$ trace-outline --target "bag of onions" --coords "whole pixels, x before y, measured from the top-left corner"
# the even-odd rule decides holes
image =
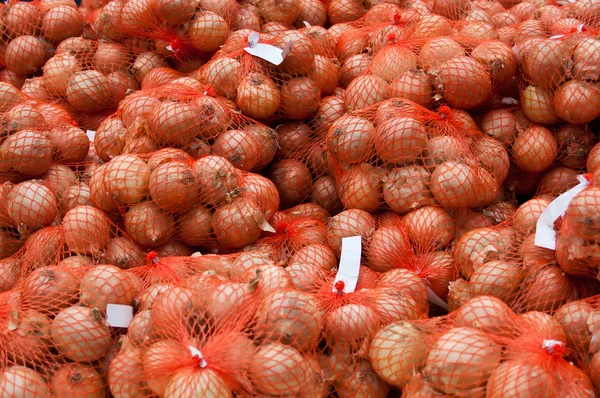
[[[498,299],[488,296],[481,296],[466,303],[468,308],[441,318],[420,322],[395,322],[383,328],[372,337],[369,352],[369,357],[372,368],[384,381],[398,387],[407,386],[407,397],[461,396],[466,397],[548,396],[595,397],[594,387],[585,371],[573,364],[565,328],[554,318],[542,312],[532,311],[517,315]]]
[[[95,170],[90,181],[90,199],[97,208],[111,214],[121,214],[123,218],[123,227],[128,237],[143,247],[157,248],[172,241],[179,241],[191,247],[238,249],[255,242],[264,231],[273,230],[268,222],[278,207],[279,200],[275,186],[264,177],[236,169],[233,164],[221,156],[209,155],[195,160],[183,150],[171,148],[144,155],[119,155]]]
[[[97,309],[92,309],[70,303],[56,291],[54,303],[33,300],[28,296],[36,285],[43,292],[42,284],[50,279],[46,278],[40,280],[32,286],[0,293],[1,321],[2,326],[1,361],[0,393],[9,396],[33,396],[38,397],[51,396],[103,396],[106,392],[105,386],[100,369],[90,363],[101,359],[107,355],[112,341],[111,332],[104,319]],[[72,289],[73,281],[66,282],[64,273],[60,278],[60,286]],[[52,278],[50,271],[47,275]]]
[[[288,207],[297,205],[307,200],[323,207],[331,214],[335,214],[342,210],[342,205],[337,194],[331,158],[326,149],[326,134],[328,126],[334,121],[345,114],[343,100],[334,96],[329,96],[322,99],[314,117],[304,122],[291,122],[282,124],[276,127],[278,138],[278,147],[273,164],[269,167],[267,175],[277,186],[283,207]]]
[[[139,41],[147,43],[154,54],[162,58],[181,72],[186,73],[196,70],[223,45],[233,29],[235,29],[237,4],[234,0],[222,1],[205,0],[197,1],[137,0],[113,0],[108,3],[99,14],[94,23],[94,27],[100,38],[121,42],[135,43]],[[154,62],[148,56],[147,61]]]
[[[70,1],[52,1],[39,0],[28,2],[15,2],[8,4],[2,4],[3,23],[2,28],[3,36],[1,44],[2,50],[2,65],[6,67],[2,72],[2,81],[10,83],[19,88],[24,85],[25,80],[40,72],[47,60],[53,56],[57,47],[63,40],[81,35],[84,29],[84,18],[74,2]]]
[[[89,130],[96,130],[101,122],[115,111],[118,104],[132,90],[137,90],[143,78],[152,68],[165,65],[164,61],[155,52],[145,52],[143,47],[103,41],[85,37],[73,37],[61,42],[53,55],[44,65],[40,84],[41,90],[48,99],[66,103],[81,126]]]
[[[273,229],[269,231],[265,231],[262,237],[254,243],[244,248],[244,250],[255,250],[255,249],[267,251],[276,262],[287,265],[292,258],[300,252],[306,251],[305,247],[314,245],[327,246],[327,230],[326,223],[330,216],[326,210],[318,205],[313,203],[308,203],[296,206],[287,210],[275,212],[269,222]]]
[[[195,72],[195,76],[215,89],[217,93],[234,101],[243,114],[257,120],[304,120],[314,115],[319,108],[321,95],[332,95],[338,84],[339,66],[333,52],[333,38],[323,27],[314,26],[297,30],[285,30],[274,36],[267,33],[257,33],[249,29],[243,29],[232,33],[212,60]],[[278,59],[271,59],[261,51],[260,46],[269,46],[282,54]]]
[[[600,88],[597,83],[599,74],[598,65],[600,61],[600,42],[597,37],[597,29],[589,25],[584,15],[563,16],[548,22],[548,26],[531,27],[535,34],[516,37],[515,51],[519,56],[520,79],[522,83],[521,100],[521,107],[525,115],[532,121],[541,125],[550,125],[564,121],[576,125],[587,124],[600,116]]]
[[[350,113],[336,120],[327,132],[327,148],[334,164],[339,196],[345,208],[361,209],[372,213],[385,207],[401,214],[406,214],[426,206],[440,206],[447,211],[470,208],[483,208],[495,202],[499,187],[509,172],[509,157],[506,149],[498,140],[480,133],[468,112],[441,105],[437,111],[431,111],[411,101],[397,98],[387,100],[364,109]]]
[[[373,7],[365,16],[343,32],[337,40],[336,54],[342,65],[340,73],[340,84],[346,87],[345,105],[349,111],[365,108],[389,98],[402,98],[410,100],[429,108],[437,100],[458,109],[476,109],[486,105],[496,92],[512,91],[504,88],[512,85],[517,66],[516,58],[509,46],[499,41],[495,28],[489,22],[465,20],[453,22],[439,15],[422,15],[388,4]]]
[[[117,112],[106,119],[98,128],[94,140],[96,150],[100,158],[107,161],[118,155],[127,154],[148,154],[158,150],[156,161],[172,158],[188,161],[197,159],[199,163],[207,162],[216,156],[199,159],[208,155],[217,155],[227,160],[227,164],[240,170],[251,171],[261,170],[271,162],[277,150],[277,135],[276,131],[239,114],[224,97],[215,97],[213,91],[194,80],[195,86],[178,79],[172,82],[153,88],[133,93],[123,100]]]

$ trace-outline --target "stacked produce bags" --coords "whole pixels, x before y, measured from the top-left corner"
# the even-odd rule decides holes
[[[0,395],[10,397],[298,397],[548,397],[600,397],[600,38],[600,3],[596,0],[256,0],[117,0],[105,1],[37,0],[0,4]]]

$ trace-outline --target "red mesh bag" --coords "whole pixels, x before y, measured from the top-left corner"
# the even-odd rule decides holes
[[[336,120],[327,133],[327,148],[333,161],[340,199],[346,208],[355,208],[373,212],[385,206],[401,214],[405,214],[425,206],[440,206],[447,210],[466,208],[483,208],[495,202],[500,184],[509,173],[509,159],[507,151],[500,142],[479,132],[472,119],[466,112],[441,105],[437,112],[428,110],[408,100],[402,99],[391,99],[365,109],[348,114]]]
[[[337,86],[339,67],[332,51],[334,38],[323,28],[317,26],[291,31],[284,31],[276,36],[261,33],[257,45],[270,45],[288,52],[278,66],[258,56],[251,55],[244,48],[249,47],[249,37],[252,32],[248,30],[241,30],[232,34],[212,60],[198,70],[195,74],[197,78],[213,87],[218,94],[234,100],[242,113],[249,117],[259,120],[283,119],[288,120],[303,120],[309,118],[318,110],[321,95],[332,95]]]
[[[388,325],[375,334],[370,345],[369,356],[372,367],[383,380],[397,387],[407,387],[405,392],[409,397],[456,396],[515,396],[519,395],[554,396],[594,396],[595,390],[587,374],[571,362],[572,358],[565,336],[565,331],[557,320],[546,314],[533,311],[518,316],[499,300],[488,296],[481,296],[470,301],[458,311],[446,317],[417,323],[411,322],[399,322]]]
[[[388,4],[380,4],[369,11],[366,16],[342,33],[336,43],[336,54],[342,65],[340,73],[340,83],[347,88],[345,102],[349,111],[365,108],[389,98],[399,97],[411,100],[425,107],[430,107],[435,100],[460,109],[471,109],[485,107],[497,92],[499,101],[509,93],[515,93],[513,77],[517,68],[516,58],[509,46],[497,40],[499,36],[490,22],[466,19],[455,22],[446,19],[446,15],[421,15],[416,11]],[[455,6],[454,2],[448,2],[448,7]]]
[[[275,187],[266,178],[237,170],[232,164],[223,157],[212,155],[195,160],[181,150],[164,150],[148,155],[120,155],[95,170],[90,181],[91,203],[109,213],[122,215],[123,228],[127,235],[141,246],[155,248],[174,240],[179,240],[189,246],[216,249],[221,248],[238,249],[255,242],[265,230],[269,230],[268,220],[272,217],[278,205],[278,197]]]
[[[564,16],[559,19],[545,23],[539,21],[539,26],[524,35],[515,38],[516,44],[515,50],[519,57],[519,77],[521,88],[521,107],[526,116],[535,123],[549,125],[565,121],[572,124],[581,125],[588,123],[600,116],[600,92],[594,82],[598,74],[597,66],[600,55],[597,46],[597,28],[587,24],[586,19],[578,19],[574,14],[571,18]]]
[[[2,381],[0,391],[7,395],[36,396],[82,394],[102,395],[106,392],[101,370],[90,362],[103,357],[108,351],[113,340],[111,333],[102,316],[96,311],[60,300],[46,304],[46,308],[52,307],[54,314],[43,312],[38,302],[26,299],[21,290],[10,290],[0,294],[1,317],[3,326],[2,341]]]
[[[84,24],[84,18],[75,3],[63,2],[56,2],[52,3],[40,1],[32,2],[16,2],[3,6],[2,11],[3,15],[2,64],[8,70],[24,79],[41,71],[45,63],[53,54],[57,45],[65,39],[78,36],[83,32]]]
[[[130,46],[115,42],[101,41],[88,37],[73,37],[62,42],[57,47],[53,56],[45,62],[41,83],[42,90],[50,101],[65,103],[81,126],[89,130],[96,130],[100,122],[115,111],[120,101],[132,90],[137,90],[144,77],[152,68],[167,65],[158,54],[145,50],[140,46]]]
[[[277,134],[274,130],[237,113],[224,98],[212,96],[210,88],[198,87],[176,82],[130,95],[121,103],[119,111],[105,120],[98,128],[95,138],[95,147],[101,159],[107,161],[115,156],[126,153],[146,154],[165,147],[164,156],[175,156],[183,160],[198,159],[210,154],[221,156],[238,169],[249,171],[260,170],[269,164],[275,155]]]

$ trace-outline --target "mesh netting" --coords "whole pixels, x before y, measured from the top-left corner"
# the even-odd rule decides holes
[[[594,396],[594,387],[587,373],[572,363],[573,353],[568,344],[568,323],[540,312],[531,311],[518,316],[500,301],[487,295],[470,300],[462,309],[447,317],[418,323],[410,322],[399,322],[388,325],[375,334],[370,347],[369,356],[372,367],[383,380],[395,386],[406,388],[405,394],[410,397],[463,396],[486,396],[491,397],[514,396]]]

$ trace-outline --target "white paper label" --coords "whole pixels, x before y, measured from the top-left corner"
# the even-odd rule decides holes
[[[554,222],[565,213],[572,199],[589,185],[589,183],[586,178],[580,175],[577,178],[580,183],[568,191],[559,196],[546,207],[538,219],[536,227],[535,245],[549,249],[555,250],[556,246],[556,232],[554,228]]]
[[[208,365],[207,364],[201,352],[196,348],[192,346],[188,346],[189,349],[193,357],[196,357],[200,359],[200,364],[198,365],[202,368],[206,367]]]
[[[359,275],[360,269],[362,246],[362,240],[361,236],[354,236],[352,237],[347,237],[342,239],[342,247],[339,265],[332,289],[332,292],[337,292],[339,289],[335,286],[341,281],[344,285],[342,291],[345,293],[350,293],[355,291]]]
[[[508,97],[503,97],[501,101],[502,104],[507,105],[516,105],[518,104],[518,100],[514,99],[516,98]]]
[[[88,130],[87,129],[86,134],[91,142],[93,142],[95,138],[96,131]]]
[[[291,40],[287,43],[283,50],[277,47],[267,44],[259,43],[259,33],[254,32],[249,35],[248,39],[249,47],[245,47],[244,49],[247,53],[265,60],[275,65],[280,65],[283,61],[287,55],[291,48],[292,44]]]
[[[427,286],[428,300],[430,302],[437,305],[446,310],[448,310],[448,304],[445,302],[437,295],[433,291],[429,286]]]
[[[127,328],[133,318],[133,307],[128,305],[112,304],[107,304],[106,316],[108,324],[113,327]]]
[[[193,257],[197,257],[202,256],[201,252],[197,251],[199,252],[195,252],[190,256]]]

